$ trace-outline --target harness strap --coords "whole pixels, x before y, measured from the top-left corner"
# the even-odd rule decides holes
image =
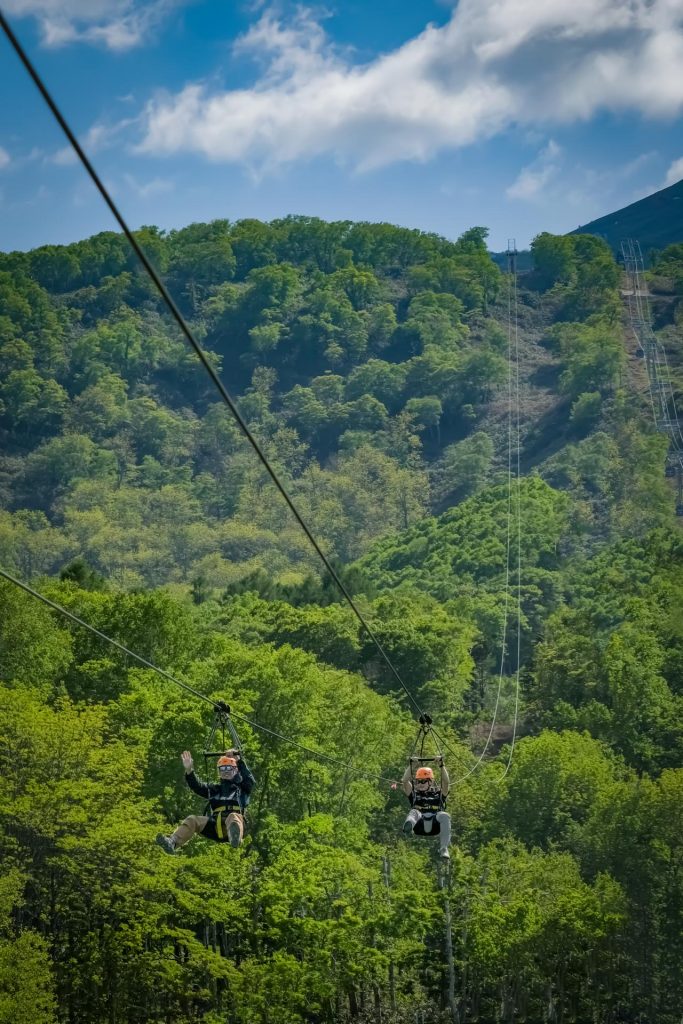
[[[231,813],[242,813],[241,805],[235,803],[224,805],[212,809],[212,814],[215,815],[215,824],[217,837],[221,840],[226,839],[223,812],[226,812],[226,816]]]

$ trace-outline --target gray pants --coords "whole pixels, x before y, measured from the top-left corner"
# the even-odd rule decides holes
[[[447,850],[450,844],[451,834],[451,822],[450,815],[444,811],[438,812],[434,815],[424,815],[416,808],[412,808],[406,818],[403,828],[406,833],[410,831],[419,836],[428,836],[434,834],[438,834],[440,842],[440,851]]]

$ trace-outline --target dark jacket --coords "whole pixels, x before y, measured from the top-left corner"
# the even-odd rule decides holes
[[[240,759],[238,773],[232,780],[221,780],[217,782],[205,782],[197,777],[193,771],[185,775],[185,779],[190,789],[207,800],[208,806],[212,815],[220,809],[238,809],[244,812],[255,783],[254,777],[244,761]]]
[[[414,788],[408,798],[411,806],[416,808],[422,812],[427,814],[436,813],[444,809],[445,805],[445,800],[439,787],[433,786],[428,788],[425,792],[418,792]]]

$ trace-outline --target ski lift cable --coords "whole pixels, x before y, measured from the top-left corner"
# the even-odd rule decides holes
[[[191,686],[164,669],[145,658],[46,596],[0,567],[0,576],[84,629],[116,648],[124,654],[179,687],[193,696],[207,703],[217,711],[222,711],[224,705]],[[294,739],[260,724],[249,718],[230,709],[230,717],[243,722],[252,728],[289,744],[324,761],[343,767],[353,774],[381,781],[392,786],[397,785],[397,780],[375,773],[365,771],[325,753],[306,746]]]
[[[35,67],[0,10],[0,25],[20,60],[33,81],[135,253],[206,372],[264,467],[329,574],[377,649],[381,657],[419,716],[424,713],[354,600],[315,538],[246,422],[173,299],[133,233],[76,137]]]

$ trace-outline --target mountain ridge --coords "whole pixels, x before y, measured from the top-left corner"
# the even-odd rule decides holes
[[[627,236],[639,240],[645,256],[651,249],[661,249],[680,240],[683,230],[683,180],[682,180],[626,206],[580,226],[567,234],[594,234],[604,239],[616,254],[620,253],[620,241]]]

